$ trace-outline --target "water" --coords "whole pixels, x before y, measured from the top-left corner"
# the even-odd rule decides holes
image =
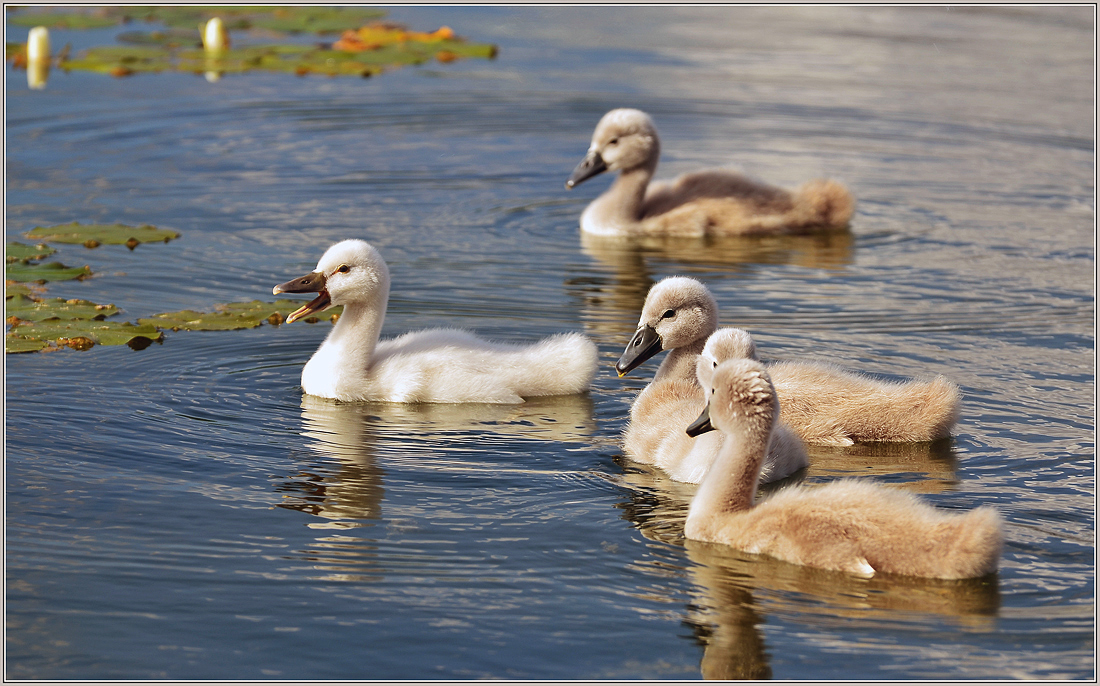
[[[518,407],[337,405],[301,397],[300,369],[329,326],[302,324],[234,332],[171,332],[161,346],[6,356],[6,677],[17,679],[395,679],[466,678],[1091,679],[1095,677],[1094,124],[1092,8],[516,8],[393,8],[391,18],[427,31],[446,23],[463,36],[500,45],[499,58],[409,69],[366,80],[251,74],[208,84],[201,76],[166,74],[127,78],[53,73],[45,91],[28,91],[23,72],[7,72],[7,235],[72,220],[155,224],[182,232],[179,241],[136,248],[61,246],[57,260],[93,266],[98,278],[49,286],[49,294],[117,304],[128,321],[160,312],[269,297],[271,286],[309,270],[328,244],[349,236],[369,239],[388,260],[395,283],[384,335],[449,324],[510,342],[581,329],[598,342],[603,368],[589,396],[537,400]],[[884,577],[868,580],[796,567],[682,539],[683,518],[693,489],[624,459],[618,444],[629,404],[656,364],[620,381],[612,371],[651,283],[672,273],[700,277],[716,292],[724,324],[748,327],[766,359],[818,357],[889,378],[945,374],[962,386],[965,412],[953,438],[944,444],[811,449],[810,484],[856,474],[918,492],[941,508],[997,506],[1008,522],[1001,572],[990,581],[942,582]],[[860,202],[851,235],[621,246],[579,237],[578,214],[608,181],[562,189],[599,116],[616,106],[637,106],[653,114],[664,141],[660,178],[705,166],[734,165],[784,186],[823,174],[845,180]],[[119,30],[53,33],[55,45],[108,43]]]

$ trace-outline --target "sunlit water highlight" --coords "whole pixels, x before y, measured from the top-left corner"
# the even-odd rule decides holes
[[[394,286],[384,335],[430,326],[462,326],[510,342],[581,329],[597,340],[603,366],[592,394],[507,406],[338,405],[301,397],[299,370],[328,330],[324,322],[229,332],[177,332],[140,353],[119,347],[6,357],[7,677],[19,679],[628,678],[971,679],[1094,678],[1095,482],[1092,12],[1090,8],[437,8],[395,8],[391,17],[428,31],[442,25],[502,48],[498,59],[425,66],[365,80],[245,75],[208,83],[200,75],[160,74],[121,79],[54,71],[45,90],[28,91],[22,72],[7,72],[7,238],[33,227],[77,220],[155,224],[184,234],[173,243],[124,248],[61,246],[57,260],[93,266],[96,279],[50,285],[49,294],[115,303],[129,321],[159,312],[269,297],[271,286],[310,269],[328,244],[350,236],[369,239],[390,263]],[[811,448],[806,483],[858,475],[917,492],[944,509],[996,505],[1009,523],[1000,574],[966,583],[855,577],[801,568],[683,539],[683,521],[693,489],[622,458],[619,442],[629,404],[656,364],[620,381],[612,371],[650,284],[671,273],[692,275],[712,286],[724,323],[750,329],[765,359],[820,358],[889,378],[945,374],[962,387],[965,413],[952,440],[929,445]],[[789,187],[818,174],[844,179],[860,201],[851,235],[614,244],[579,236],[578,214],[608,182],[597,178],[568,193],[562,187],[600,115],[618,105],[651,112],[665,143],[659,177],[727,163]],[[53,32],[54,45],[107,43],[117,31]]]

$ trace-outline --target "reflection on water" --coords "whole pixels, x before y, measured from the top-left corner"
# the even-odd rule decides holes
[[[806,477],[811,481],[827,481],[835,478],[860,476],[881,479],[888,477],[892,486],[919,493],[939,493],[951,490],[958,482],[956,474],[958,459],[953,438],[930,442],[906,443],[860,443],[844,448],[825,446],[807,445],[810,462]]]
[[[310,524],[311,528],[353,528],[361,525],[354,520],[378,519],[384,498],[383,471],[376,456],[380,446],[389,451],[405,449],[412,455],[423,455],[441,470],[456,468],[467,472],[479,466],[466,460],[457,465],[441,454],[431,454],[433,445],[442,453],[452,450],[455,440],[484,433],[527,440],[588,444],[595,431],[591,398],[586,394],[534,398],[517,405],[428,403],[420,404],[382,403],[346,403],[304,394],[301,401],[302,435],[309,439],[304,445],[323,460],[311,460],[275,489],[284,495],[279,507],[294,509],[335,521]]]
[[[593,335],[615,339],[628,335],[621,327],[622,322],[635,323],[650,287],[658,280],[672,273],[688,275],[708,271],[737,272],[746,265],[787,264],[816,269],[841,269],[852,261],[855,240],[849,231],[835,231],[815,235],[704,237],[609,237],[580,233],[581,250],[595,259],[608,277],[597,282],[568,282],[566,286],[579,292],[585,304],[585,323]]]
[[[184,238],[131,251],[58,245],[60,262],[92,265],[97,278],[49,284],[49,295],[115,303],[128,319],[267,296],[278,275],[311,268],[321,247],[351,235],[373,240],[403,286],[390,303],[388,335],[427,325],[464,326],[508,340],[586,328],[600,345],[602,366],[590,395],[504,406],[341,404],[301,397],[296,381],[324,328],[271,326],[240,332],[172,332],[161,346],[8,356],[6,409],[8,676],[31,679],[590,678],[730,677],[800,679],[1092,679],[1095,661],[1094,18],[1090,7],[765,7],[539,8],[391,7],[395,22],[441,25],[502,45],[500,60],[401,70],[373,79],[301,79],[279,74],[226,75],[215,88],[193,73],[142,74],[126,79],[54,69],[43,92],[9,69],[7,108],[7,239],[34,227],[78,220],[176,226]],[[656,366],[619,380],[611,369],[655,280],[681,272],[707,282],[722,307],[721,322],[751,330],[766,359],[821,358],[855,371],[906,378],[945,374],[963,388],[964,413],[953,440],[931,444],[810,447],[811,466],[789,483],[859,476],[921,493],[942,508],[994,504],[1005,514],[1007,538],[1000,574],[985,582],[855,579],[683,541],[683,521],[694,488],[622,458],[619,440],[633,395]],[[576,220],[599,186],[569,194],[560,185],[602,113],[619,106],[637,106],[657,118],[670,149],[661,177],[732,163],[784,187],[821,175],[845,179],[860,203],[850,233],[774,238],[609,241],[580,234]],[[57,43],[103,44],[115,34],[62,30]]]
[[[694,627],[696,635],[705,647],[700,670],[706,679],[739,679],[770,678],[769,656],[760,628],[768,618],[797,617],[818,627],[818,631],[827,634],[829,629],[856,620],[866,627],[889,627],[902,621],[923,622],[928,615],[943,618],[969,630],[992,630],[1001,603],[998,577],[952,581],[879,575],[867,580],[846,574],[790,564],[740,552],[725,546],[688,540],[684,543],[693,566],[689,571],[697,593],[686,621]]]
[[[695,590],[684,619],[704,649],[700,669],[705,679],[766,679],[772,676],[766,642],[760,627],[771,617],[797,618],[822,629],[857,620],[865,626],[895,626],[899,621],[926,622],[928,616],[944,618],[970,630],[992,630],[1000,604],[1000,577],[960,580],[941,580],[878,574],[869,579],[843,573],[786,563],[764,556],[749,554],[723,545],[684,539],[683,524],[696,486],[672,481],[653,468],[626,462],[624,480],[632,487],[631,499],[618,505],[628,519],[649,539],[686,548],[689,576]],[[857,446],[863,457],[838,460],[827,468],[842,473],[844,463],[862,472],[895,473],[888,465],[892,456],[898,459],[906,472],[924,471],[929,480],[906,481],[901,487],[919,492],[938,492],[943,486],[933,475],[951,471],[938,463],[951,458],[950,446],[943,443],[898,446],[885,444]],[[762,488],[761,497],[800,482],[802,474]],[[867,458],[880,461],[876,467],[866,468]]]

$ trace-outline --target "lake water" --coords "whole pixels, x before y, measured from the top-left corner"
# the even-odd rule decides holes
[[[270,296],[271,286],[310,270],[328,245],[349,236],[370,240],[389,262],[394,284],[384,336],[442,324],[513,342],[580,329],[597,341],[603,366],[590,394],[503,407],[336,404],[301,396],[299,372],[330,326],[304,323],[232,332],[169,332],[162,345],[6,356],[6,677],[12,679],[895,679],[1095,679],[1095,392],[1093,7],[772,7],[402,7],[388,17],[424,31],[446,24],[472,40],[498,44],[498,58],[413,67],[366,79],[247,74],[209,83],[197,75],[51,74],[46,90],[28,91],[23,71],[7,70],[7,237],[65,221],[147,223],[183,233],[175,242],[126,248],[61,246],[56,260],[94,268],[96,278],[50,285],[48,294],[117,304],[125,320]],[[945,374],[962,387],[964,414],[950,442],[812,449],[807,484],[855,474],[918,492],[942,509],[996,505],[1008,523],[1000,573],[983,581],[941,582],[882,576],[867,580],[775,562],[682,539],[692,489],[623,458],[619,443],[629,405],[657,363],[620,381],[611,368],[634,328],[647,287],[673,273],[699,277],[717,294],[723,323],[751,330],[765,359],[818,358],[889,378]],[[845,181],[859,200],[850,235],[616,246],[580,237],[577,218],[608,179],[562,188],[602,113],[620,105],[648,110],[663,135],[661,178],[706,166],[734,166],[783,186],[826,175]],[[103,45],[128,28],[52,32],[53,45]],[[8,26],[8,40],[24,41],[27,29]]]

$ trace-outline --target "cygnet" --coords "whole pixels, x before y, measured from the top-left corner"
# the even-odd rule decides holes
[[[605,171],[619,171],[618,177],[609,189],[585,208],[580,221],[582,232],[607,236],[719,236],[804,233],[823,230],[840,230],[848,227],[855,204],[852,194],[841,184],[832,180],[813,180],[792,191],[766,184],[731,170],[708,170],[683,175],[670,182],[651,182],[658,163],[660,142],[655,125],[649,116],[640,110],[623,108],[610,111],[598,122],[587,154],[575,169],[565,185],[570,188]]]
[[[430,329],[408,333],[393,339],[378,340],[389,300],[390,278],[388,267],[376,249],[363,240],[346,240],[329,247],[312,273],[274,287],[273,293],[319,293],[315,299],[286,318],[289,323],[339,304],[344,308],[338,322],[302,370],[302,388],[307,394],[346,401],[523,403],[523,397],[580,393],[588,390],[597,368],[597,348],[587,337],[576,333],[554,335],[532,345],[514,345],[485,341],[468,332],[455,329]]]
[[[949,436],[959,416],[960,398],[958,387],[941,375],[929,381],[889,382],[847,371],[833,364],[813,361],[792,360],[769,364],[768,371],[780,401],[782,422],[809,444],[845,446],[858,442],[912,442],[931,441]],[[710,335],[700,355],[714,367],[727,360],[747,358],[758,360],[755,345],[749,333],[739,328],[723,328]]]
[[[766,555],[792,563],[868,576],[881,572],[913,576],[952,579],[980,577],[996,571],[1003,543],[1002,519],[996,510],[985,505],[963,514],[940,511],[912,494],[865,481],[841,480],[816,488],[796,486],[784,489],[754,505],[758,476],[773,426],[780,415],[780,404],[763,364],[750,359],[724,361],[714,370],[707,408],[687,430],[693,436],[716,428],[724,434],[723,446],[693,498],[685,524],[686,538],[725,544],[750,553]]]

